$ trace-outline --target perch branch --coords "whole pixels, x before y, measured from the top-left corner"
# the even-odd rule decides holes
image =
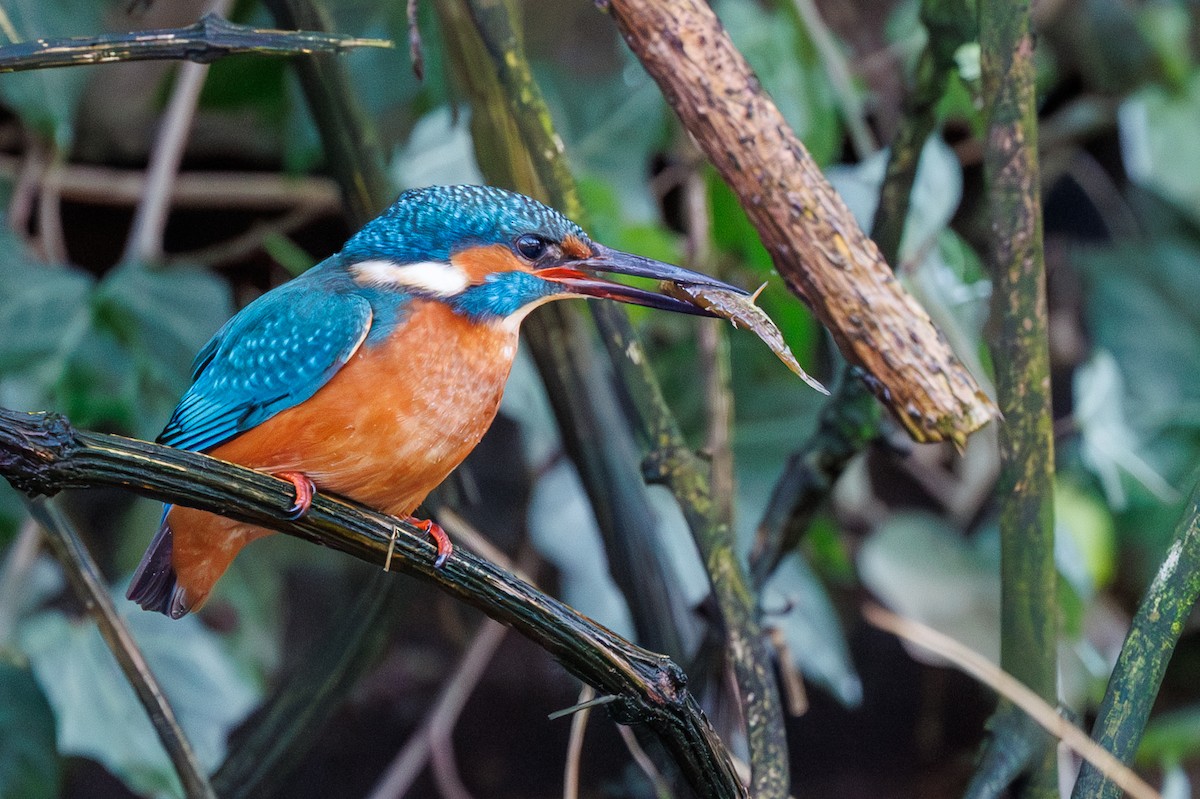
[[[60,415],[22,413],[0,409],[0,474],[19,490],[32,495],[54,493],[65,488],[118,487],[165,502],[182,504],[264,526],[337,549],[382,567],[395,529],[403,533],[394,542],[393,569],[430,582],[448,594],[513,627],[559,660],[570,672],[602,693],[619,697],[609,707],[618,723],[644,723],[658,735],[694,788],[705,797],[744,797],[727,753],[686,687],[684,674],[669,658],[640,649],[515,577],[468,552],[457,552],[442,568],[434,568],[435,549],[420,529],[353,504],[318,495],[306,517],[292,522],[284,517],[293,497],[286,481],[199,454],[126,438],[75,430]]]

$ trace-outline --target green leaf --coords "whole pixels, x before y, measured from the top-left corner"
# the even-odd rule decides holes
[[[60,752],[96,759],[139,794],[181,793],[177,777],[140,703],[93,624],[85,621],[70,621],[62,613],[50,612],[31,618],[21,626],[21,647],[28,655],[39,682],[45,686],[57,720]],[[174,622],[158,614],[144,612],[121,599],[117,604],[172,705],[203,767],[213,769],[224,757],[226,735],[260,699],[251,682],[235,668],[216,637],[192,616]]]
[[[852,663],[840,620],[823,585],[800,554],[794,553],[785,558],[764,587],[760,604],[770,613],[775,608],[786,608],[786,613],[769,616],[768,622],[782,631],[795,664],[805,677],[824,687],[846,707],[858,707],[862,700],[862,685]]]
[[[839,152],[841,141],[840,115],[833,90],[814,47],[803,32],[799,30],[792,17],[779,11],[767,9],[757,3],[723,1],[714,5],[731,38],[744,55],[786,119],[818,164],[828,164]]]
[[[1120,107],[1118,117],[1122,154],[1125,168],[1131,179],[1161,195],[1196,222],[1200,222],[1200,149],[1179,144],[1193,139],[1200,116],[1200,69],[1195,69],[1182,87],[1175,91],[1156,85],[1150,85],[1130,96]]]
[[[890,608],[902,615],[922,622],[950,636],[993,661],[998,663],[1000,642],[999,615],[1000,592],[998,539],[995,534],[978,535],[968,540],[938,517],[923,513],[901,512],[890,517],[865,540],[858,554],[859,574],[864,584]],[[909,653],[922,662],[942,662],[919,649],[910,648]]]
[[[1193,705],[1154,717],[1147,725],[1137,752],[1137,762],[1146,766],[1164,763],[1177,763],[1200,756],[1200,705]]]
[[[0,82],[0,99],[14,111],[26,125],[43,137],[54,142],[60,153],[69,150],[73,140],[75,111],[84,90],[89,73],[86,69],[57,68],[27,71],[6,75]],[[108,5],[96,0],[6,0],[3,6],[18,34],[26,40],[41,38],[88,35],[102,32],[102,16]]]
[[[443,184],[480,184],[486,182],[476,164],[470,128],[470,113],[464,109],[455,120],[450,106],[442,106],[423,116],[414,127],[407,142],[394,153],[389,168],[394,184],[405,188]]]
[[[54,713],[38,682],[29,668],[16,665],[0,654],[0,796],[27,799],[52,799],[60,794],[61,768],[57,752]]]

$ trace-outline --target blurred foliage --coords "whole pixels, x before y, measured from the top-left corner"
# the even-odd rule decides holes
[[[1133,607],[1159,566],[1200,460],[1200,10],[1185,0],[1057,4],[1037,20],[1059,471],[1056,488],[1063,698],[1082,717],[1096,706]],[[167,231],[167,252],[200,251],[262,229],[252,252],[227,260],[185,257],[166,264],[117,264],[128,217],[66,190],[61,220],[74,264],[44,258],[46,173],[27,164],[75,165],[79,140],[102,166],[139,170],[174,82],[172,65],[139,65],[114,82],[99,69],[48,70],[0,77],[1,194],[10,207],[0,238],[0,407],[63,411],[76,425],[153,438],[186,385],[192,356],[239,304],[330,254],[348,231],[333,215],[287,227],[276,210],[180,208]],[[798,741],[817,737],[829,763],[800,770],[796,794],[850,797],[837,779],[851,769],[878,794],[938,769],[944,784],[965,785],[964,756],[977,739],[960,733],[987,699],[880,643],[856,619],[863,591],[994,656],[998,645],[996,533],[988,496],[997,463],[986,431],[960,455],[937,447],[875,446],[848,469],[800,550],[787,557],[759,598],[765,624],[779,629],[795,670],[819,690],[811,716],[790,725]],[[591,3],[517,2],[533,66],[578,179],[590,230],[605,244],[678,263],[688,255],[678,182],[695,158],[660,91]],[[23,507],[7,485],[0,487],[0,578],[22,587],[15,658],[0,657],[0,796],[62,796],[64,764],[86,757],[143,795],[178,795],[177,783],[143,715],[92,628],[81,621],[45,562],[7,569]],[[222,581],[211,610],[178,623],[134,612],[128,618],[207,766],[219,764],[229,729],[245,720],[265,688],[287,682],[291,656],[326,609],[324,590],[355,592],[359,574],[328,553],[291,540],[254,545]],[[979,49],[963,46],[938,110],[940,131],[923,151],[897,270],[974,372],[987,382],[991,360],[983,339],[990,296],[986,231],[981,231]],[[537,375],[520,361],[502,412],[516,424],[503,455],[475,459],[463,495],[479,494],[483,531],[510,545],[524,525],[557,594],[619,632],[632,633],[628,604],[609,575],[590,508],[562,448]],[[339,60],[383,140],[394,187],[479,181],[469,116],[445,52],[433,4],[419,4],[426,80],[417,81],[408,62],[405,4],[380,0],[331,0],[327,8],[339,32],[395,39],[396,49],[358,51]],[[284,61],[240,57],[216,62],[208,72],[186,166],[320,178],[327,160],[293,72]],[[713,6],[785,114],[864,225],[874,216],[886,153],[846,165],[841,106],[811,38],[788,0],[721,0]],[[729,331],[737,530],[746,549],[784,463],[814,427],[822,405],[744,331]],[[886,142],[927,39],[915,0],[819,4],[858,77],[876,134]],[[805,367],[828,382],[841,359],[802,303],[786,291],[732,191],[706,166],[699,166],[708,194],[712,270],[739,286],[767,286],[760,299]],[[391,752],[415,726],[466,635],[463,619],[440,607],[405,619],[394,650],[358,695],[384,699],[388,720],[373,729]],[[1169,790],[1185,796],[1200,767],[1200,634],[1189,626],[1139,754],[1141,768],[1163,768]],[[0,0],[20,38],[189,23],[199,5],[157,3],[133,16],[116,0]],[[638,310],[633,314],[688,439],[700,447],[709,432],[693,320]],[[101,561],[119,586],[150,536],[159,509],[146,502],[76,497]],[[672,501],[651,492],[670,571],[706,619],[708,582]],[[527,711],[531,659],[524,649],[489,684],[489,702],[512,691]],[[623,752],[610,753],[613,792],[643,791]],[[351,789],[325,774],[324,795],[363,795],[383,761],[378,756]],[[716,720],[736,740],[736,714],[721,714],[722,679],[708,680]],[[256,0],[243,0],[232,17],[267,26],[272,18]],[[558,794],[557,772],[540,783],[553,789],[495,787],[494,796]],[[569,705],[576,688],[538,673],[551,700]],[[488,757],[461,764],[473,787],[488,785]],[[538,475],[527,503],[505,481],[519,471]],[[689,652],[669,654],[703,674],[711,659]],[[508,736],[525,740],[547,730],[541,719]],[[500,725],[475,719],[472,746]],[[338,751],[327,741],[323,762],[336,772]],[[853,726],[864,717],[884,743]]]

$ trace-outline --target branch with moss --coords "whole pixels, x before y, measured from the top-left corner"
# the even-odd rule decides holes
[[[207,63],[229,55],[244,53],[279,56],[289,56],[319,52],[334,53],[362,47],[392,47],[391,41],[357,38],[338,34],[262,29],[232,23],[211,13],[194,24],[186,27],[57,39],[40,39],[0,47],[0,73],[37,69],[142,60],[185,60]]]
[[[693,652],[700,638],[699,622],[670,572],[653,532],[657,517],[639,470],[640,454],[606,369],[598,357],[579,306],[557,303],[538,310],[523,325],[523,332],[546,390],[566,449],[577,469],[601,531],[612,577],[627,599],[639,642],[678,655]],[[535,83],[513,22],[504,5],[468,0],[443,0],[437,4],[443,19],[451,55],[461,70],[472,103],[478,159],[489,180],[541,199],[582,219],[583,212],[574,181],[539,86]]]
[[[630,349],[641,349],[624,309],[605,303],[592,303],[593,316],[618,373],[617,387],[631,397],[649,397],[653,418],[643,413],[642,429],[656,432],[645,436],[649,451],[642,470],[647,482],[664,484],[679,502],[706,567],[721,616],[726,652],[734,667],[749,732],[753,795],[766,799],[788,795],[789,773],[782,704],[769,650],[757,617],[756,603],[734,548],[731,524],[714,501],[710,469],[685,443],[645,356],[630,358]],[[504,4],[472,0],[469,5],[479,33],[493,59],[525,147],[553,204],[582,213],[573,178],[541,92],[533,77],[508,11]],[[596,369],[582,369],[589,359],[578,336],[545,336],[535,327],[531,334],[543,358],[549,352],[560,354],[542,372],[573,374],[573,386],[595,384]],[[550,395],[574,406],[594,404],[610,392],[574,391],[566,384]],[[567,407],[567,425],[596,424],[593,416],[584,409]],[[611,513],[613,505],[594,502],[598,514]],[[599,437],[617,434],[617,428]]]
[[[547,651],[575,676],[616,699],[608,705],[618,723],[643,724],[656,733],[695,789],[704,796],[736,797],[745,795],[728,755],[687,688],[682,672],[669,658],[641,649],[487,561],[460,549],[442,568],[434,568],[435,548],[420,529],[354,504],[323,496],[316,497],[307,516],[296,521],[286,519],[292,497],[287,482],[203,455],[122,437],[75,430],[61,415],[23,413],[0,409],[0,475],[27,495],[49,495],[68,488],[118,487],[150,498],[218,513],[325,545],[382,567],[394,545],[391,564],[395,570],[431,583],[448,594],[509,625]]]
[[[1033,51],[1028,2],[981,1],[980,16],[984,98],[989,98],[985,170],[989,190],[992,248],[994,338],[992,342],[998,403],[1006,421],[999,429],[1001,472],[996,486],[1001,540],[1001,667],[1053,705],[1057,700],[1057,574],[1054,561],[1053,530],[1054,447],[1051,408],[1047,305],[1038,160]],[[1022,719],[1018,725],[1004,719],[1021,713],[1006,702],[998,712],[974,785],[992,781],[991,770],[1012,771],[1011,753],[1023,737],[1030,757],[1023,767],[1022,797],[1058,796],[1056,754],[1047,737]]]
[[[1167,667],[1182,632],[1200,596],[1200,489],[1199,485],[1194,491],[1177,529],[1175,539],[1138,609],[1111,676],[1092,731],[1092,738],[1124,763],[1129,764],[1135,755]],[[1121,788],[1090,763],[1084,763],[1071,799],[1115,799],[1121,795]]]

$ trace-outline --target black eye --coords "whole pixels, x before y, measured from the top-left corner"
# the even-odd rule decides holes
[[[519,236],[515,242],[516,248],[521,255],[527,259],[533,261],[538,259],[546,252],[547,246],[547,242],[543,239],[535,235],[529,234]]]

